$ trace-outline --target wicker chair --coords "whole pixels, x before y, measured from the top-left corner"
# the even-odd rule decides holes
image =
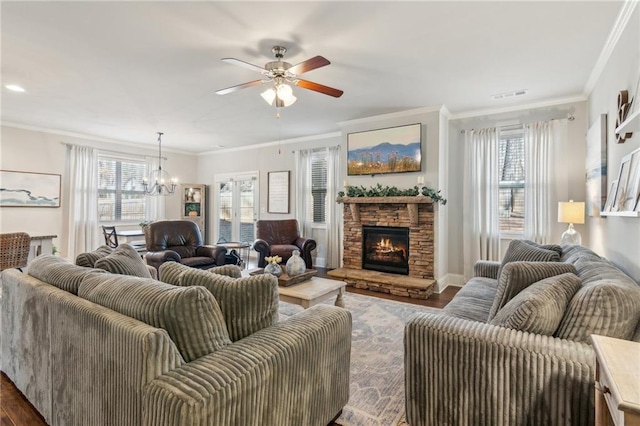
[[[30,242],[31,238],[28,233],[20,232],[15,233],[10,233],[0,234],[0,271],[7,269],[16,268],[20,270],[27,265],[28,258],[30,250]]]

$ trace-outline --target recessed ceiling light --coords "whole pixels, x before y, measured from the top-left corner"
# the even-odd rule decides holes
[[[26,90],[20,86],[18,85],[12,84],[8,84],[4,86],[9,90],[16,92],[25,92]]]
[[[224,148],[224,145],[217,144],[212,146],[215,148]]]
[[[491,98],[495,100],[507,98],[511,97],[520,96],[527,94],[527,89],[519,89],[521,90],[516,90],[514,91],[491,95]]]

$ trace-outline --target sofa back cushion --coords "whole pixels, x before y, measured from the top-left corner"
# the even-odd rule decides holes
[[[162,271],[162,275],[160,279],[163,282],[174,285],[180,285],[180,279],[185,272],[194,269],[178,262],[165,262],[160,267],[160,271]],[[235,265],[221,265],[206,270],[210,272],[234,278],[240,278],[242,275],[241,269]]]
[[[82,281],[87,275],[98,274],[103,274],[106,272],[101,269],[94,269],[72,264],[63,258],[52,255],[41,255],[32,260],[28,267],[27,274],[56,287],[76,295],[78,294],[78,289]]]
[[[278,310],[278,283],[277,278],[269,274],[265,274],[239,278],[231,277],[215,273],[215,270],[199,270],[180,265],[172,262],[161,265],[160,274],[163,280],[171,281],[172,284],[180,286],[202,286],[209,290],[218,302],[222,311],[229,335],[232,341],[237,341],[277,322],[279,317]]]
[[[135,276],[145,278],[152,278],[152,277],[145,263],[138,252],[129,244],[121,244],[110,254],[99,259],[95,263],[95,267],[102,269],[115,274]]]
[[[497,313],[490,322],[490,324],[526,332],[551,336],[557,329],[563,317],[566,307],[573,296],[581,287],[581,280],[573,273],[565,273],[560,275],[554,276],[535,282],[517,294],[503,307]]]
[[[144,322],[150,325],[166,330],[187,363],[224,347],[230,343],[229,336],[219,306],[215,299],[205,288],[199,287],[182,288],[150,279],[121,275],[117,276],[106,274],[87,277],[80,286],[78,296]]]
[[[92,252],[82,253],[77,256],[75,261],[76,265],[86,267],[94,268],[96,261],[114,252],[112,248],[106,245],[102,245]]]
[[[503,268],[508,263],[517,261],[538,262],[557,262],[560,260],[560,256],[556,250],[548,250],[544,248],[532,245],[524,240],[512,240],[509,245],[501,263],[501,266],[498,272],[498,279],[499,279]]]
[[[491,321],[498,312],[504,306],[519,293],[532,284],[543,279],[566,273],[576,273],[576,269],[573,265],[560,262],[518,262],[509,262],[502,268],[502,272],[499,276],[495,297],[490,311],[488,320]]]

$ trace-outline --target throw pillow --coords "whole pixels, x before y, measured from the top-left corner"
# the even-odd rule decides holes
[[[152,278],[147,266],[140,256],[140,255],[130,244],[121,244],[110,254],[100,259],[95,262],[95,267],[102,269],[115,274],[135,276],[145,278]]]
[[[563,251],[561,246],[556,244],[540,244],[530,240],[521,240],[524,242],[532,246],[543,249],[557,252],[560,257],[562,256]]]
[[[520,292],[532,284],[546,278],[570,272],[576,274],[576,270],[573,265],[560,262],[510,262],[504,266],[498,280],[497,289],[489,315],[488,320],[491,321],[498,311]]]
[[[107,245],[103,245],[94,251],[80,254],[76,258],[75,265],[93,268],[95,267],[95,262],[100,259],[104,257],[113,253],[113,249]]]
[[[155,327],[165,329],[173,341],[187,363],[220,349],[231,343],[229,338],[221,311],[214,297],[205,289],[201,287],[182,288],[150,279],[136,277],[105,275],[87,277],[81,284],[78,295],[83,298],[144,322]]]
[[[512,240],[509,245],[502,261],[501,266],[498,272],[498,280],[502,271],[502,270],[507,263],[517,261],[540,262],[558,262],[560,259],[560,255],[555,251],[536,247],[521,240]]]
[[[507,304],[502,307],[491,321],[490,324],[536,334],[551,336],[557,330],[567,306],[572,297],[581,287],[581,281],[574,273],[566,273],[535,282],[512,298]]]
[[[30,261],[27,271],[29,275],[49,284],[73,294],[77,295],[79,287],[85,276],[97,273],[104,274],[105,270],[88,268],[72,264],[63,258],[52,255],[41,255]]]
[[[559,327],[555,334],[559,338],[589,343],[591,334],[595,334],[628,340],[632,338],[637,325],[640,320],[640,288],[625,285],[613,279],[605,279],[589,282],[583,278],[583,286],[570,301]],[[604,269],[602,273],[608,273]]]
[[[203,286],[210,291],[218,302],[223,314],[231,340],[236,341],[274,324],[278,321],[278,282],[275,276],[268,274],[239,278],[234,278],[202,270],[192,268],[184,272],[179,280],[178,285],[185,286]]]
[[[159,269],[160,280],[166,283],[176,285],[180,285],[180,280],[184,272],[192,270],[194,269],[178,262],[164,262]],[[234,265],[224,265],[211,268],[206,271],[235,278],[241,278],[241,269]]]

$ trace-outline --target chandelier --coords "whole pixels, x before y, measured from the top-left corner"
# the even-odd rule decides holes
[[[146,195],[155,196],[165,196],[172,195],[175,191],[177,183],[177,179],[171,177],[168,172],[162,170],[162,163],[161,140],[162,132],[158,132],[159,153],[158,156],[158,169],[152,170],[148,177],[143,178],[143,188]]]

